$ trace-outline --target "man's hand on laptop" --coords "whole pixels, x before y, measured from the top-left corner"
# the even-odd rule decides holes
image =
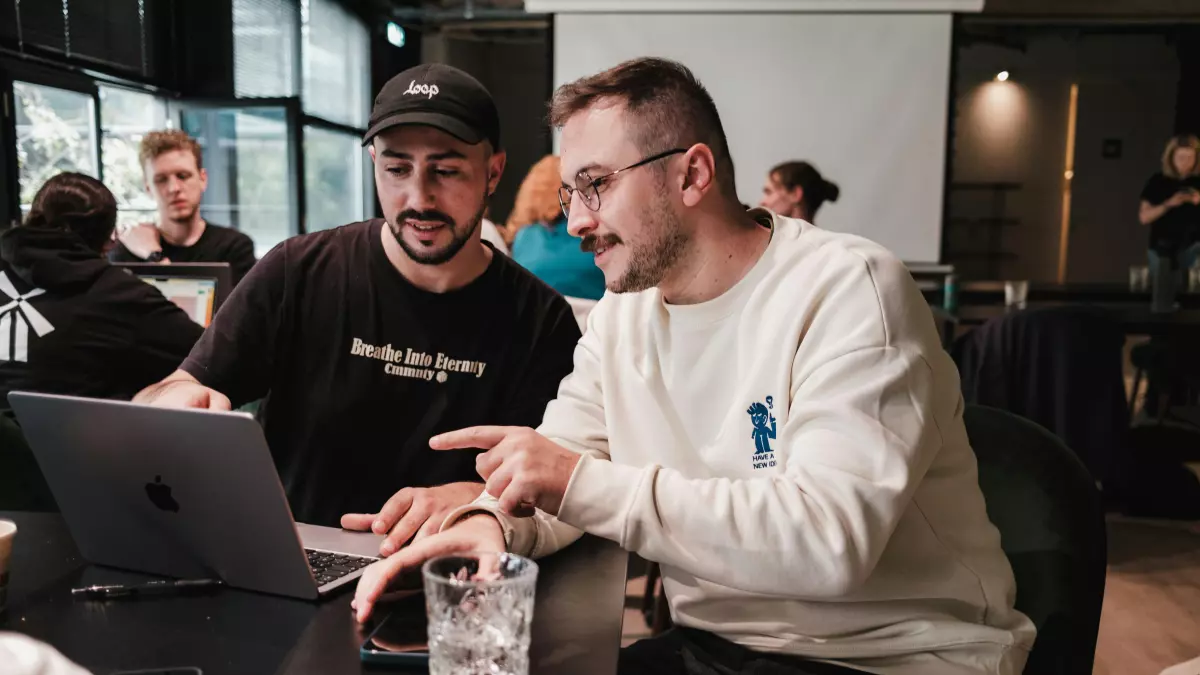
[[[192,376],[181,369],[164,380],[141,391],[134,398],[132,402],[170,408],[199,408],[228,411],[232,409],[230,399],[220,392],[204,386]]]
[[[455,509],[472,502],[484,491],[481,483],[460,482],[429,488],[404,488],[391,497],[377,514],[344,514],[341,519],[341,526],[348,530],[367,531],[388,535],[380,546],[380,555],[387,557],[399,550],[409,539],[420,540],[438,531],[445,518]]]
[[[403,549],[394,555],[367,567],[359,581],[354,599],[351,604],[355,611],[357,620],[362,623],[369,618],[376,602],[380,600],[390,585],[407,571],[417,570],[428,559],[439,556],[472,551],[506,551],[506,546],[502,528],[494,516],[484,513],[469,516],[446,530],[427,537]]]

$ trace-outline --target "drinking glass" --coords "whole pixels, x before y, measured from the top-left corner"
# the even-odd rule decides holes
[[[1149,267],[1145,265],[1136,265],[1130,267],[1129,274],[1129,284],[1131,292],[1145,292],[1149,290]]]
[[[427,614],[431,675],[527,675],[529,668],[530,625],[534,609],[534,600],[538,567],[532,560],[509,553],[484,553],[463,554],[434,558],[424,563],[423,572]]]
[[[1028,289],[1029,285],[1029,281],[1007,281],[1005,284],[1005,305],[1010,307],[1025,308],[1027,301]]]

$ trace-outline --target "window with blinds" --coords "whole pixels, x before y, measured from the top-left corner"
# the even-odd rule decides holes
[[[17,12],[18,5],[16,0],[0,0],[0,42],[16,44],[19,36]]]
[[[68,0],[69,11],[67,24],[70,52],[114,65],[144,72],[146,35],[145,20],[146,0]]]
[[[99,63],[128,73],[150,78],[155,76],[155,60],[147,48],[149,32],[158,11],[151,0],[0,0],[0,39],[27,49],[41,49],[63,54],[69,57]]]
[[[15,5],[15,12],[17,17],[19,38],[23,43],[61,52],[67,52],[67,21],[68,3],[63,0],[44,0],[40,2],[23,2]]]
[[[294,0],[233,0],[234,84],[235,95],[239,97],[287,97],[297,95],[296,41],[299,35],[300,8]]]
[[[363,21],[332,0],[301,0],[302,65],[303,81],[302,99],[306,113],[338,123],[361,128],[366,126],[371,98],[370,87],[369,31]]]

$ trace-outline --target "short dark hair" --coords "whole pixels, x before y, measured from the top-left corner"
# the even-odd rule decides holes
[[[51,178],[38,190],[33,199],[31,209],[24,222],[24,227],[73,231],[90,248],[98,252],[102,251],[111,236],[116,224],[117,208],[115,197],[99,180],[80,173],[64,172]]]
[[[710,94],[687,67],[675,61],[659,58],[646,57],[626,61],[608,70],[559,86],[551,101],[549,118],[552,126],[561,127],[574,115],[598,103],[609,101],[621,102],[633,118],[633,141],[647,154],[702,142],[710,148],[716,162],[717,182],[729,199],[736,199],[733,163],[717,109]]]

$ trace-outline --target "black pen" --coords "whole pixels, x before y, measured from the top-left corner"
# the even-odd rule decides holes
[[[131,585],[99,585],[72,589],[72,596],[76,598],[91,599],[124,599],[151,596],[163,596],[197,594],[213,590],[224,585],[224,581],[212,579],[199,579],[197,580],[178,580],[154,581]]]

